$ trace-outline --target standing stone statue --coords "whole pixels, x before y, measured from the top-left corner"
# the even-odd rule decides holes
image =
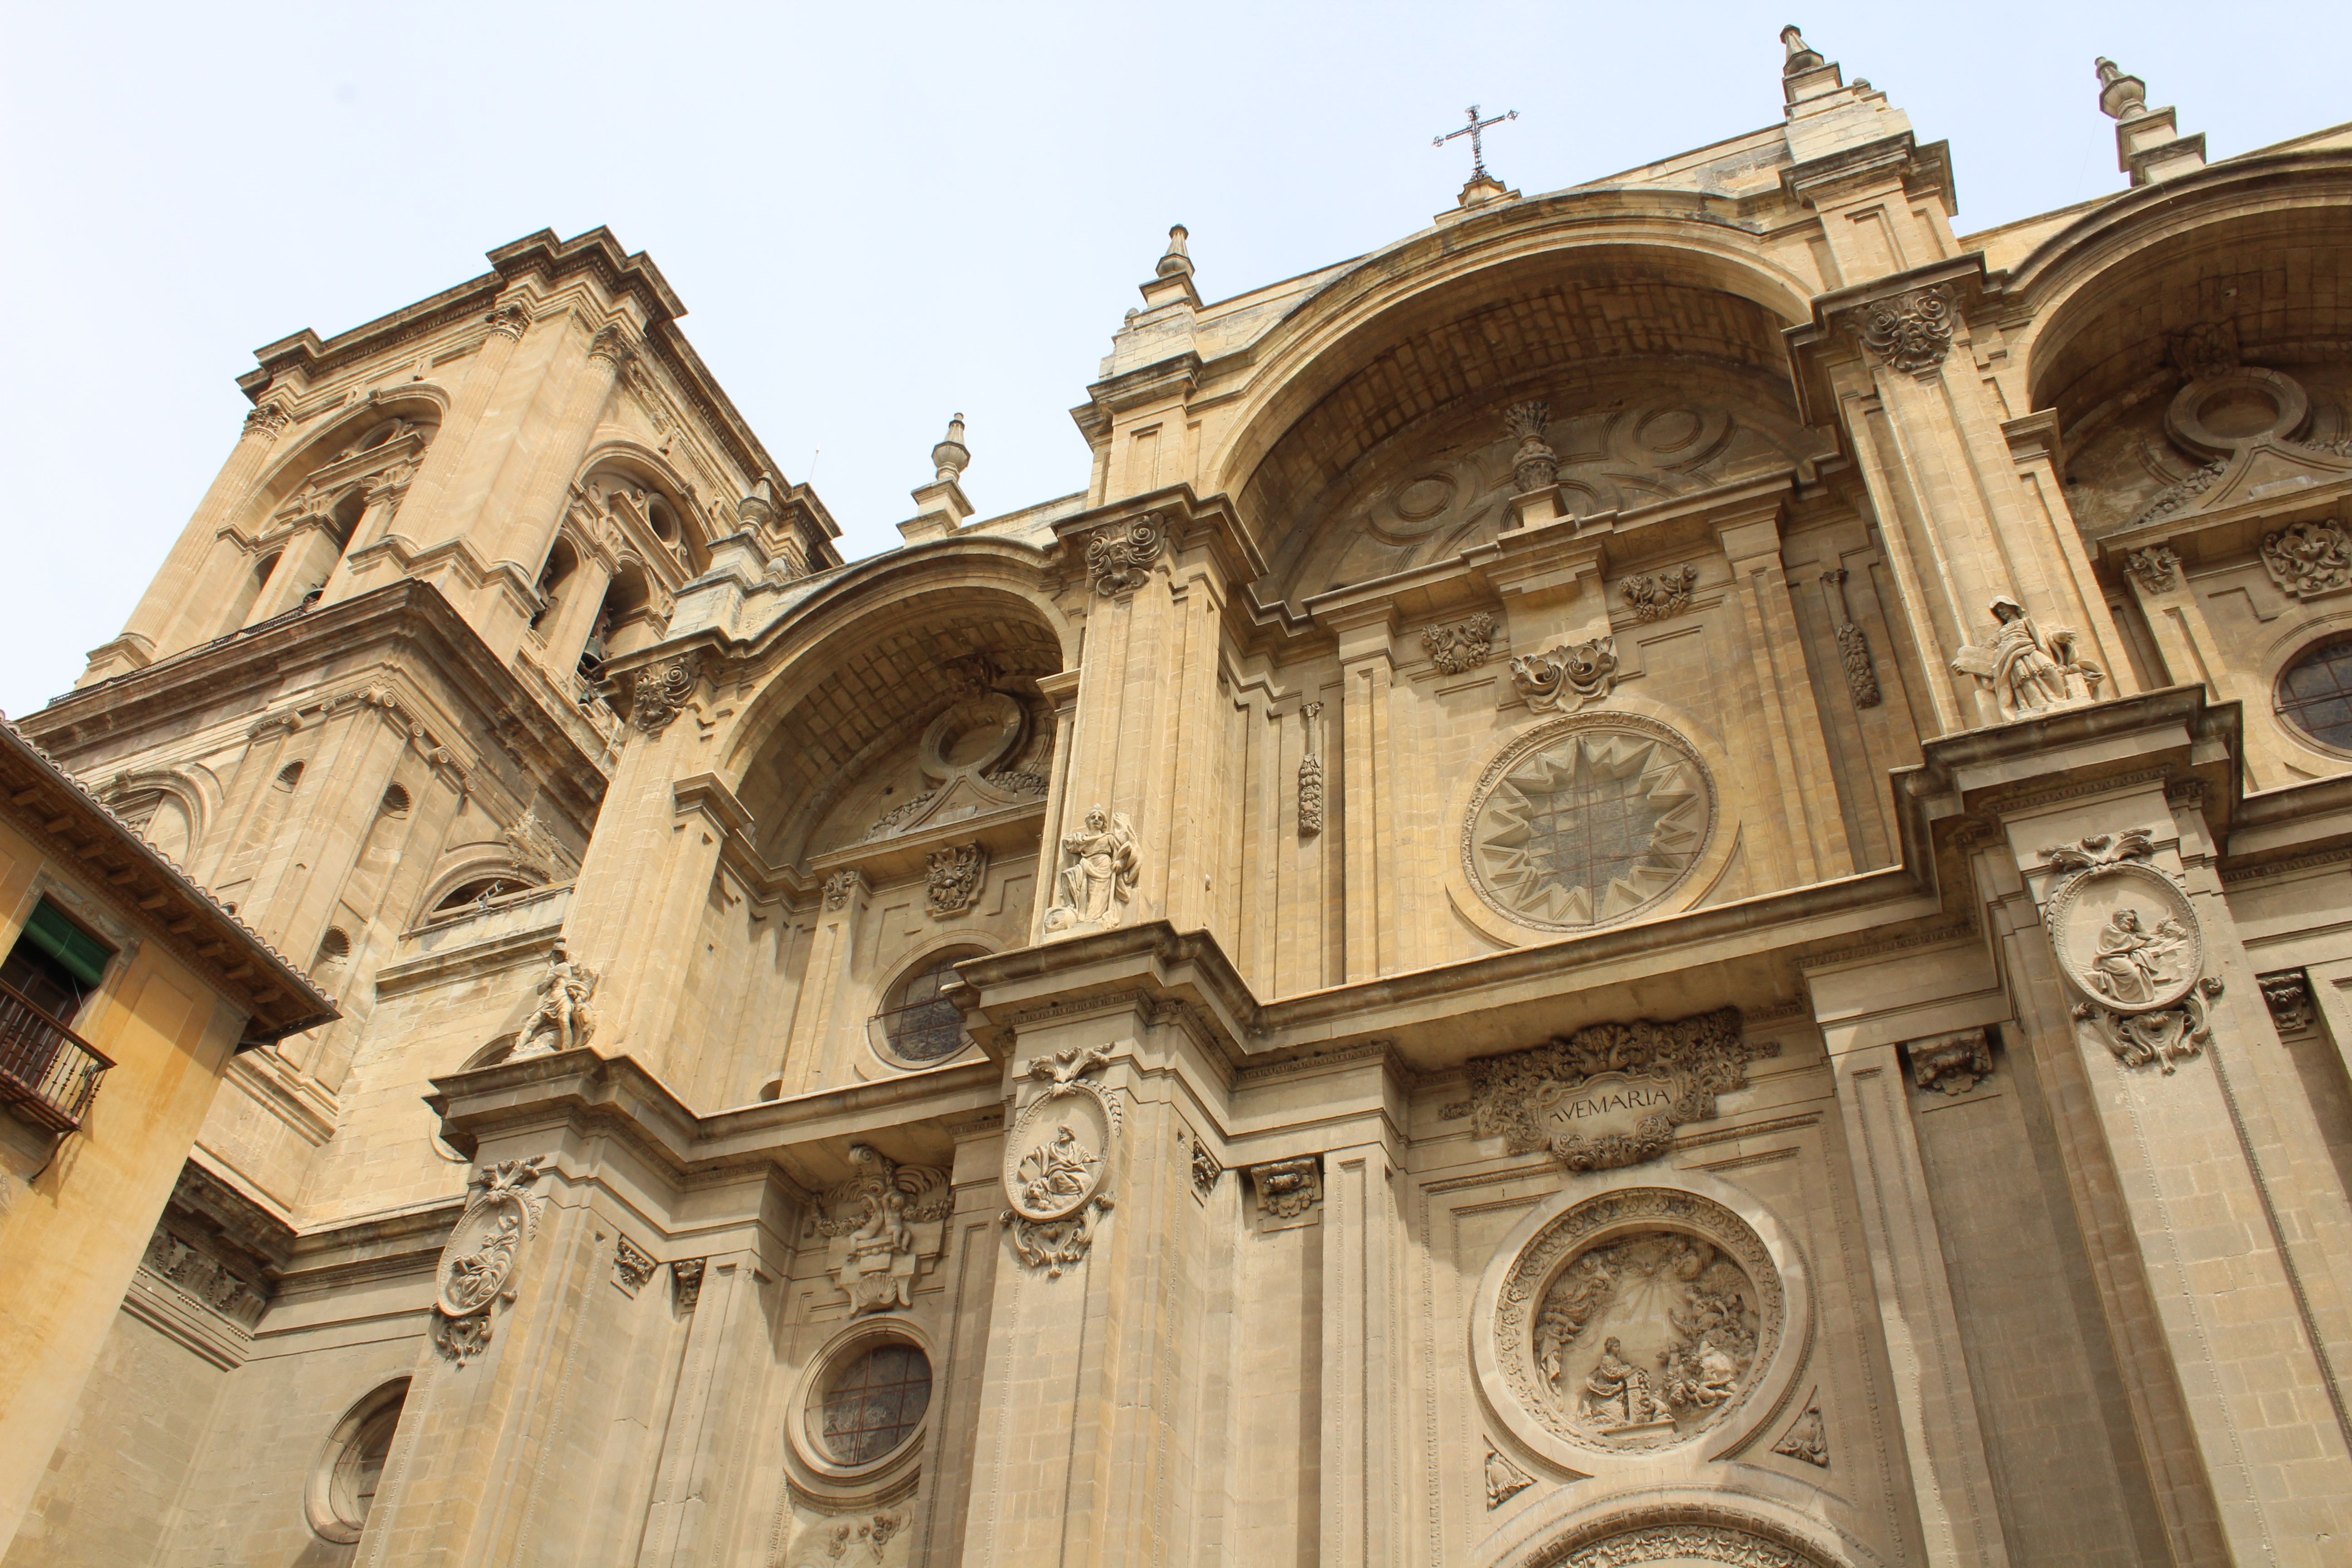
[[[588,1005],[600,977],[596,969],[571,962],[566,947],[560,940],[551,951],[549,966],[534,986],[540,999],[523,1029],[509,1060],[585,1047],[595,1029],[595,1014]]]
[[[1046,916],[1047,931],[1114,929],[1120,921],[1120,906],[1128,902],[1139,874],[1139,862],[1131,819],[1124,813],[1108,813],[1099,804],[1087,811],[1083,830],[1064,835],[1060,847],[1073,861],[1061,871],[1055,901]]]

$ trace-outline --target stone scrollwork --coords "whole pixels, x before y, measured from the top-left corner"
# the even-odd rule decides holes
[[[1762,1239],[1737,1213],[1702,1194],[1677,1189],[1625,1187],[1577,1202],[1538,1230],[1507,1264],[1490,1324],[1492,1360],[1509,1395],[1541,1430],[1572,1448],[1606,1453],[1644,1452],[1679,1445],[1721,1424],[1754,1393],[1789,1330],[1789,1302],[1781,1273]]]
[[[1979,1027],[1930,1037],[1910,1042],[1906,1047],[1916,1082],[1921,1089],[1935,1089],[1951,1097],[1967,1093],[1992,1074],[1993,1067],[1989,1040],[1985,1029]]]
[[[1131,819],[1124,813],[1113,813],[1097,804],[1087,810],[1082,829],[1064,835],[1059,845],[1066,862],[1058,873],[1054,901],[1044,920],[1047,934],[1073,933],[1118,928],[1140,873],[1140,860]]]
[[[932,852],[928,858],[926,886],[928,911],[934,919],[946,919],[970,910],[980,898],[988,863],[988,851],[977,841],[967,845],[948,847]]]
[[[2126,571],[2147,592],[2153,594],[2168,593],[2179,585],[2181,563],[2179,553],[2167,545],[2157,544],[2127,553],[2126,563]]]
[[[1053,1278],[1084,1261],[1090,1252],[1097,1221],[1115,1206],[1108,1193],[1125,1110],[1121,1096],[1089,1076],[1108,1061],[1109,1047],[1068,1047],[1032,1063],[1027,1077],[1045,1084],[1045,1091],[1021,1110],[1008,1132],[1002,1178],[1008,1203],[1001,1215],[1019,1261]]]
[[[492,1308],[499,1300],[512,1300],[520,1255],[534,1233],[545,1201],[529,1192],[552,1157],[545,1155],[481,1166],[470,1183],[467,1205],[438,1261],[432,1327],[432,1340],[443,1354],[461,1365],[486,1348],[493,1338]]]
[[[1110,524],[1096,531],[1088,540],[1085,552],[1086,568],[1096,594],[1110,598],[1140,588],[1164,551],[1167,536],[1156,514],[1130,522]]]
[[[653,1258],[624,1234],[616,1237],[614,1258],[614,1282],[628,1295],[634,1297],[649,1281],[658,1266]]]
[[[1322,1175],[1319,1157],[1311,1155],[1252,1165],[1248,1169],[1260,1214],[1271,1219],[1296,1219],[1322,1198]]]
[[[1620,666],[1613,636],[1601,636],[1572,645],[1562,645],[1545,652],[1512,658],[1510,666],[1514,685],[1530,710],[1570,712],[1607,699]]]
[[[1490,1438],[1486,1450],[1485,1473],[1487,1510],[1491,1511],[1534,1483],[1529,1477],[1499,1451]]]
[[[954,1205],[946,1173],[932,1167],[898,1164],[866,1143],[852,1143],[847,1157],[860,1173],[827,1191],[814,1224],[829,1241],[828,1269],[850,1300],[852,1316],[911,1308],[913,1286],[926,1262],[937,1259],[943,1248],[944,1224]]]
[[[637,673],[634,688],[633,717],[638,730],[651,737],[658,737],[692,697],[698,675],[698,655],[691,653],[647,667]]]
[[[2089,836],[2073,845],[2046,847],[2042,855],[2062,879],[2048,895],[2044,914],[2058,964],[2078,999],[2073,1016],[2091,1026],[2126,1069],[2156,1064],[2169,1076],[2179,1061],[2197,1057],[2211,1034],[2206,1001],[2222,991],[2221,981],[2206,975],[2203,939],[2198,916],[2179,884],[2151,862],[2153,829]]]
[[[1670,1149],[1678,1126],[1715,1116],[1717,1097],[1746,1087],[1748,1063],[1778,1055],[1779,1042],[1750,1042],[1744,1037],[1738,1008],[1727,1007],[1680,1020],[1593,1025],[1531,1049],[1467,1061],[1475,1135],[1502,1138],[1509,1153],[1548,1151],[1571,1171],[1608,1170],[1651,1161]]]
[[[1484,665],[1491,656],[1493,637],[1498,622],[1491,613],[1481,612],[1452,626],[1433,626],[1424,628],[1420,638],[1433,666],[1445,675],[1462,674]]]
[[[2265,536],[2260,552],[2266,570],[2282,591],[2297,598],[2316,596],[2352,586],[2352,541],[2342,525],[2329,519],[2297,523]]]
[[[1861,306],[1858,331],[1862,344],[1885,365],[1923,378],[1937,370],[1948,354],[1953,337],[1953,300],[1950,289],[1941,285],[1910,290]]]
[[[1696,566],[1685,564],[1659,573],[1637,574],[1625,580],[1621,590],[1639,621],[1651,622],[1665,618],[1689,607],[1698,574]]]

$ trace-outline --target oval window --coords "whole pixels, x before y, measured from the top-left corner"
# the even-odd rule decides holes
[[[928,1409],[931,1383],[931,1365],[922,1350],[910,1342],[896,1340],[866,1345],[847,1357],[827,1379],[811,1417],[811,1435],[820,1451],[834,1463],[848,1468],[881,1461],[915,1435]]]
[[[887,994],[885,1007],[877,1019],[887,1053],[903,1063],[926,1066],[947,1059],[971,1044],[961,1010],[941,994],[958,963],[982,954],[981,949],[961,946],[930,956],[898,980]]]

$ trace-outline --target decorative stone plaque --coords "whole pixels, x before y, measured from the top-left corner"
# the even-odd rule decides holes
[[[1671,1148],[1676,1127],[1714,1116],[1717,1095],[1745,1088],[1747,1063],[1778,1054],[1778,1042],[1751,1043],[1743,1038],[1738,1009],[1727,1007],[1682,1020],[1594,1025],[1528,1050],[1468,1061],[1476,1135],[1502,1137],[1512,1154],[1548,1150],[1571,1171],[1612,1169],[1653,1160]]]
[[[1015,1253],[1028,1267],[1044,1268],[1050,1279],[1083,1260],[1090,1250],[1095,1218],[1115,1206],[1108,1193],[1124,1109],[1118,1094],[1086,1076],[1108,1060],[1108,1047],[1070,1047],[1031,1063],[1028,1077],[1046,1082],[1045,1091],[1020,1112],[1007,1134],[1003,1179],[1007,1203],[1000,1222],[1011,1227]]]
[[[468,1200],[438,1262],[432,1335],[440,1351],[461,1365],[486,1348],[492,1338],[492,1310],[496,1300],[514,1299],[510,1286],[519,1266],[520,1251],[534,1233],[543,1202],[528,1192],[551,1155],[481,1167],[470,1184]]]
[[[2221,982],[2206,977],[2201,926],[2185,893],[2174,879],[2150,862],[2152,829],[2140,828],[2116,835],[2092,835],[2073,845],[2045,848],[2044,855],[2064,877],[2047,899],[2044,914],[2058,966],[2081,998],[2074,1016],[2091,1024],[2126,1068],[2156,1064],[2168,1076],[2179,1060],[2196,1057],[2210,1033],[2204,999],[2220,993]]]

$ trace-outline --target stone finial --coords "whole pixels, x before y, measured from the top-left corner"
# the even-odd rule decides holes
[[[1156,265],[1156,276],[1164,278],[1191,274],[1195,270],[1187,248],[1188,230],[1181,224],[1170,228],[1168,247]]]
[[[1515,480],[1521,494],[1548,487],[1555,481],[1559,466],[1557,453],[1544,437],[1549,419],[1549,405],[1545,400],[1529,400],[1511,405],[1504,416],[1507,433],[1520,441],[1513,458]]]
[[[738,502],[739,519],[747,525],[761,527],[773,527],[780,518],[782,511],[776,487],[770,477],[762,475]]]
[[[2204,136],[2179,134],[2174,108],[2148,108],[2145,82],[2125,73],[2115,62],[2103,57],[2096,59],[2094,66],[2100,84],[2099,108],[2116,121],[2119,168],[2127,174],[2134,188],[2201,169],[2205,164]]]
[[[1784,77],[1790,77],[1821,68],[1826,63],[1825,57],[1807,45],[1798,26],[1790,25],[1781,29],[1780,37],[1786,50],[1783,71]]]
[[[950,483],[958,481],[961,474],[969,465],[971,455],[963,441],[965,428],[963,416],[959,412],[953,416],[943,439],[931,449],[930,458],[936,468],[936,482]]]
[[[2126,75],[2115,62],[2104,57],[2095,59],[2095,69],[2100,85],[2099,107],[2110,118],[2121,121],[2144,112],[2146,108],[2146,86],[2141,79]]]

